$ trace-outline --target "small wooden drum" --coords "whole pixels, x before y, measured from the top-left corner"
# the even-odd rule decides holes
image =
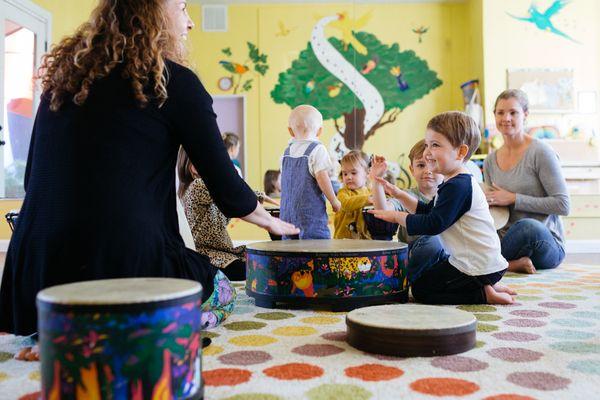
[[[366,226],[373,240],[392,240],[394,235],[396,234],[398,230],[399,224],[395,223],[391,223],[375,217],[373,214],[368,213],[369,210],[373,210],[375,208],[371,206],[364,207],[362,211]]]
[[[347,314],[346,319],[348,343],[358,349],[372,353],[397,356],[436,356],[456,354],[473,349],[476,343],[476,318],[471,313],[453,308],[445,307],[414,304],[398,304],[369,307],[357,309]]]
[[[277,302],[291,303],[302,306],[325,304],[337,310],[346,310],[365,305],[407,301],[408,282],[406,277],[407,245],[403,243],[380,241],[358,240],[288,240],[284,241],[251,243],[247,247],[247,270],[246,291],[250,297],[254,297],[259,307],[274,308]]]
[[[508,222],[510,215],[509,208],[502,206],[490,206],[489,209],[494,222],[494,226],[496,230],[502,229]]]
[[[152,278],[133,278],[90,281],[56,286],[40,291],[37,298],[40,343],[43,399],[65,398],[142,399],[160,398],[195,399],[203,398],[203,385],[201,379],[201,285],[197,282],[180,279]]]

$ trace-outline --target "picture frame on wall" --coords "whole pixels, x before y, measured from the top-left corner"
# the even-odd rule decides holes
[[[570,69],[530,68],[523,68],[519,69],[507,69],[507,87],[514,89],[521,89],[528,95],[530,112],[549,113],[570,113],[575,111],[574,70]]]

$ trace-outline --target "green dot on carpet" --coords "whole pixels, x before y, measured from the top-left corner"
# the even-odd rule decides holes
[[[203,337],[212,338],[210,339],[215,338],[221,336],[217,333],[208,331],[202,331],[201,334]]]
[[[479,314],[474,314],[478,321],[496,321],[502,319],[502,317],[498,315],[494,314],[477,313]]]
[[[223,327],[229,330],[237,331],[241,331],[252,330],[260,329],[266,326],[267,324],[263,322],[251,321],[239,321],[237,322],[233,322],[224,324]]]
[[[456,308],[466,311],[471,312],[491,312],[496,311],[496,307],[489,305],[461,305]]]
[[[13,359],[14,355],[14,354],[6,352],[0,352],[0,362],[4,362],[8,360]]]
[[[264,313],[259,313],[255,315],[255,319],[256,318],[267,320],[280,320],[285,319],[292,318],[296,315],[290,313],[282,312],[268,312]]]
[[[477,348],[481,348],[485,346],[485,342],[477,340],[476,343],[475,347]]]
[[[477,332],[494,332],[498,330],[499,329],[497,325],[479,323],[477,325]]]
[[[354,400],[366,400],[372,398],[372,393],[362,387],[354,385],[334,384],[324,384],[310,390],[306,394],[310,400],[331,400],[335,399]]]

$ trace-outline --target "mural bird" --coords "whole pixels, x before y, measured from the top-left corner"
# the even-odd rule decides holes
[[[375,56],[370,60],[368,60],[366,64],[363,67],[361,71],[362,74],[365,75],[372,71],[377,65],[379,61],[379,57]]]
[[[419,28],[415,29],[413,27],[412,32],[418,35],[418,43],[422,43],[422,36],[426,33],[427,33],[429,28],[428,27],[420,26]]]
[[[275,36],[280,37],[288,36],[292,31],[296,29],[296,27],[291,28],[287,28],[284,23],[283,21],[279,20],[278,23],[278,32],[276,32]]]
[[[327,88],[328,92],[328,96],[332,98],[338,96],[340,93],[341,89],[343,86],[344,85],[340,82],[336,83],[338,84],[328,86]]]
[[[533,2],[528,9],[529,17],[520,17],[507,13],[511,17],[518,20],[533,23],[538,29],[556,34],[574,42],[579,43],[579,42],[563,32],[557,29],[550,19],[560,12],[566,5],[570,3],[570,0],[555,0],[552,4],[545,12],[541,13],[535,4]]]
[[[406,81],[403,77],[403,75],[400,66],[395,66],[390,69],[390,73],[394,76],[396,77],[397,84],[400,91],[405,91],[410,88],[409,87],[408,83]]]
[[[365,26],[370,19],[372,13],[369,12],[358,19],[350,19],[347,12],[338,13],[338,19],[328,25],[341,31],[342,35],[342,40],[344,43],[344,50],[348,50],[348,45],[352,45],[353,47],[359,54],[366,55],[368,52],[367,48],[355,38],[353,31],[357,31],[361,28]]]
[[[249,67],[246,66],[238,63],[227,61],[219,61],[219,65],[220,64],[228,71],[237,74],[243,74],[249,71]]]

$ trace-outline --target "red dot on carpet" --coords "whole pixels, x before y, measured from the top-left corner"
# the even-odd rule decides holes
[[[479,390],[479,386],[475,383],[460,379],[448,378],[423,378],[425,379],[420,379],[411,383],[410,386],[412,390],[425,394],[439,396],[463,396],[471,394]]]
[[[323,369],[314,365],[303,363],[290,363],[276,366],[268,368],[263,371],[267,376],[283,380],[306,380],[319,377],[323,375]]]
[[[204,381],[207,386],[232,386],[247,382],[250,380],[252,373],[251,371],[241,369],[225,368],[221,368],[223,369],[218,369],[206,371],[202,373]]]
[[[397,378],[403,375],[404,371],[398,368],[379,364],[364,364],[358,366],[346,368],[345,373],[348,377],[357,378],[366,381],[385,381]]]

